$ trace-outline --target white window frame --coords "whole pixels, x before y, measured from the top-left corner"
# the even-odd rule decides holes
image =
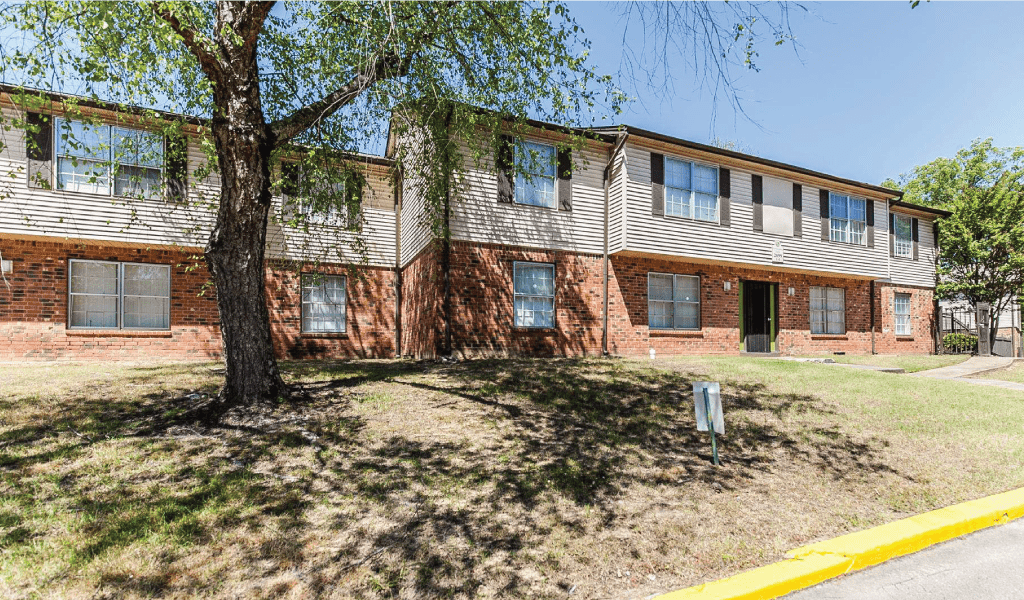
[[[557,287],[556,282],[557,272],[554,263],[535,262],[527,261],[513,261],[513,279],[512,284],[513,290],[513,323],[515,328],[522,329],[551,329],[555,328],[557,324],[556,301]],[[521,266],[536,267],[545,267],[550,269],[552,285],[551,295],[546,295],[530,294],[517,292],[515,282],[517,272]],[[519,298],[549,299],[551,303],[551,325],[521,325],[519,321],[519,315],[516,307],[516,303]]]
[[[558,155],[557,149],[554,145],[530,140],[516,140],[514,144],[513,161],[515,168],[515,186],[513,190],[513,203],[518,205],[531,206],[543,208],[556,209],[558,205],[557,167]],[[535,173],[526,168],[520,169],[519,160],[520,155],[526,155],[528,145],[533,145],[551,149],[552,159],[550,174]],[[552,188],[551,200],[550,204],[541,203],[536,201],[520,200],[520,190],[525,190],[526,178],[537,180],[536,179],[550,180]],[[533,165],[525,165],[529,167]]]
[[[691,275],[655,272],[648,272],[648,329],[661,330],[700,331],[702,327],[701,276],[697,275]],[[656,327],[651,325],[651,302],[670,303],[673,309],[672,322],[672,327]],[[671,301],[663,300],[651,300],[650,295],[652,277],[672,277],[673,298]],[[681,304],[696,305],[697,309],[697,327],[675,327],[675,321],[676,307]],[[675,299],[676,280],[681,278],[695,279],[697,283],[697,300],[693,302]]]
[[[894,330],[896,336],[907,337],[913,335],[912,324],[912,294],[906,293],[896,292],[893,296]],[[898,312],[900,296],[906,298],[906,312],[902,313]]]
[[[118,168],[122,166],[149,169],[158,169],[152,166],[118,161],[114,154],[114,134],[117,129],[142,133],[160,137],[156,133],[139,128],[108,124],[94,125],[78,119],[69,119],[65,117],[56,117],[53,124],[53,179],[52,184],[54,188],[73,193],[84,193],[138,199],[153,200],[162,198],[164,188],[166,184],[166,150],[163,146],[163,140],[161,136],[161,157],[159,169],[160,193],[150,197],[120,196],[115,193]],[[59,150],[64,146],[61,137],[65,122],[76,122],[92,127],[106,129],[108,146],[105,159],[101,160],[88,159],[60,153]],[[105,194],[101,192],[69,190],[60,186],[60,165],[62,160],[75,161],[92,161],[101,163],[106,171],[107,189]]]
[[[347,276],[343,275],[308,273],[300,274],[300,329],[302,334],[347,334],[347,307],[348,299]],[[339,330],[306,329],[307,306],[326,304],[337,304],[329,302],[308,302],[303,298],[307,287],[306,281],[311,278],[318,278],[322,280],[316,285],[322,286],[328,279],[336,279],[341,280],[341,288],[344,293],[343,301],[341,305],[342,318],[340,320],[341,326]]]
[[[894,256],[902,258],[913,258],[913,242],[912,219],[909,215],[904,215],[897,213],[893,213],[893,221],[894,229],[893,233],[894,239]],[[899,225],[900,221],[904,221],[906,225],[906,238],[904,239],[899,235],[900,227]]]
[[[353,231],[359,226],[359,213],[349,215],[342,211],[337,202],[331,205],[328,211],[324,212],[313,211],[307,196],[301,196],[299,202],[299,211],[306,223],[311,225],[333,227]],[[340,199],[346,211],[350,209],[345,198],[345,182],[338,182],[331,185],[331,193],[335,200]]]
[[[721,213],[720,209],[721,205],[719,194],[721,173],[719,166],[668,156],[664,156],[663,171],[665,175],[665,203],[664,214],[668,216],[704,222],[720,223]],[[701,218],[697,216],[697,193],[694,183],[694,169],[698,166],[715,170],[715,177],[714,208],[714,219]],[[669,162],[673,162],[689,166],[689,188],[682,188],[668,185]],[[685,204],[681,205],[687,208],[688,214],[677,213],[671,212],[670,208],[674,203],[669,202],[670,193],[674,190],[687,197]],[[704,195],[712,195],[705,192],[699,192]]]
[[[844,335],[847,333],[846,322],[846,307],[845,288],[841,288],[825,286],[811,286],[809,292],[809,309],[810,331],[812,335]],[[842,302],[842,308],[840,309],[830,305],[828,290],[837,290],[841,292]],[[821,290],[821,296],[824,301],[824,309],[815,309],[813,303],[815,290]],[[828,331],[829,323],[834,323],[838,322],[842,324],[841,331]],[[829,315],[836,313],[841,313],[841,320],[829,320]],[[821,319],[815,320],[815,314],[820,314]],[[820,325],[820,329],[816,331],[816,325]]]
[[[121,330],[144,331],[169,331],[171,327],[171,302],[173,286],[172,271],[170,265],[151,263],[112,261],[81,259],[69,259],[68,272],[67,277],[68,281],[67,328],[75,330],[104,330],[117,331]],[[150,296],[130,295],[124,293],[124,273],[126,265],[133,265],[164,268],[167,272],[167,285],[168,293],[166,297],[168,310],[167,315],[168,327],[130,327],[124,325],[125,297],[136,297],[164,298],[164,296]],[[114,294],[95,294],[76,292],[72,292],[72,281],[73,265],[79,263],[117,264],[116,286],[118,291]],[[116,298],[116,305],[115,309],[117,321],[116,327],[103,327],[72,324],[73,296],[100,296]]]
[[[867,199],[829,192],[829,241],[847,244],[865,246],[867,242]],[[847,217],[843,218],[835,217],[832,207],[833,200],[841,200],[845,203]],[[863,211],[864,219],[860,220],[851,218],[852,208],[855,203],[861,203]],[[854,231],[854,224],[858,224],[860,231]]]

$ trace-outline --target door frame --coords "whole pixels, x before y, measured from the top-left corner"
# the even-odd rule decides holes
[[[769,290],[769,353],[777,352],[777,339],[779,331],[778,317],[779,313],[779,283],[752,279],[748,280],[740,279],[738,283],[738,311],[740,346],[740,352],[746,352],[745,329],[746,331],[744,295],[745,283],[758,283],[767,285]]]

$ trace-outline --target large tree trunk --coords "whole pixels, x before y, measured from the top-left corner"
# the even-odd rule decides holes
[[[231,59],[218,74],[221,81],[214,81],[215,112],[211,127],[216,146],[221,180],[221,195],[216,224],[205,250],[206,259],[216,287],[226,368],[226,381],[220,397],[219,410],[242,404],[248,405],[272,401],[290,392],[280,375],[272,344],[265,290],[265,247],[267,223],[272,201],[270,167],[272,145],[261,104],[255,44],[244,46],[220,40],[222,51]],[[246,9],[240,5],[220,4],[221,17],[226,23]],[[242,31],[246,24],[235,22],[236,29]]]

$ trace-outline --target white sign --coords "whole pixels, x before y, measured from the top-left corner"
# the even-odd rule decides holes
[[[707,401],[710,405],[714,428],[717,434],[724,435],[724,418],[721,400],[720,387],[719,382],[693,382],[695,410],[698,431],[708,431],[708,424],[704,390],[707,389]]]
[[[772,263],[784,263],[784,253],[782,243],[780,240],[775,240],[772,251]]]

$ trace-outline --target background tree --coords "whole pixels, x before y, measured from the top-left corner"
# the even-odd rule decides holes
[[[562,3],[474,2],[214,2],[18,3],[0,9],[2,79],[22,85],[82,95],[117,105],[149,106],[209,118],[209,156],[222,184],[213,209],[217,216],[205,246],[205,260],[216,287],[227,369],[220,407],[275,399],[289,393],[274,360],[264,287],[265,249],[276,162],[297,143],[325,154],[329,163],[333,152],[372,146],[389,121],[399,145],[393,150],[404,176],[422,179],[427,210],[434,231],[447,236],[445,215],[464,160],[493,154],[501,131],[519,128],[528,116],[565,125],[590,125],[600,116],[617,113],[624,97],[608,76],[599,76],[586,62],[589,43]],[[709,73],[719,73],[711,90],[733,90],[728,64],[756,68],[753,26],[761,14],[760,3],[721,11],[706,2],[693,10],[684,2],[654,10],[635,4],[625,16],[660,34],[650,62],[630,62],[636,69],[656,70],[674,52],[704,59],[704,68],[693,73],[703,87]],[[761,19],[781,44],[789,27]],[[454,152],[453,139],[465,144],[470,152]],[[582,138],[573,137],[566,144],[582,146]]]
[[[970,147],[960,150],[954,158],[939,158],[883,184],[904,190],[906,201],[938,207],[951,211],[952,215],[940,222],[940,250],[937,291],[939,298],[967,300],[973,308],[980,302],[991,303],[990,344],[995,342],[999,314],[1024,293],[1024,148],[996,148],[991,139],[973,141]]]

